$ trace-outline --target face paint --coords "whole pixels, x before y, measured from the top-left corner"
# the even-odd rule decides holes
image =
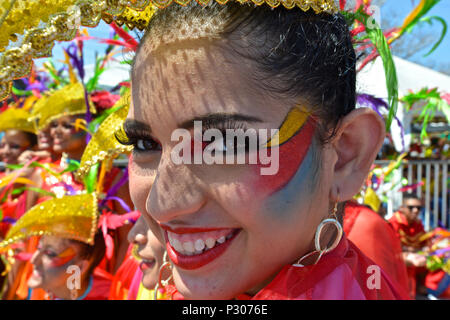
[[[301,111],[297,108],[293,108],[289,112],[275,136],[269,140],[265,146],[268,148],[279,148],[279,169],[277,173],[273,175],[261,175],[257,181],[255,186],[258,191],[271,194],[283,188],[294,176],[302,164],[304,159],[307,154],[310,147],[316,126],[315,121],[306,113]],[[259,175],[260,169],[263,165],[257,164],[257,174]],[[278,145],[276,143],[274,138],[278,138]]]
[[[64,265],[73,259],[76,255],[76,254],[75,250],[71,247],[69,247],[57,256],[58,257],[52,258],[51,266],[54,267],[59,267]]]

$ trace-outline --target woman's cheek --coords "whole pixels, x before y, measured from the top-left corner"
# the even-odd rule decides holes
[[[133,203],[140,212],[145,212],[146,202],[149,195],[151,187],[153,183],[155,175],[155,170],[145,169],[141,163],[140,158],[138,163],[134,160],[135,157],[132,153],[129,158],[128,172],[129,174],[129,181],[130,195]]]

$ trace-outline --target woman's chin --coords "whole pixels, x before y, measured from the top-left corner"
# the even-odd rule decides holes
[[[154,277],[146,277],[144,276],[142,280],[142,284],[146,289],[151,290],[155,289],[156,283]],[[148,279],[149,278],[151,279]]]
[[[42,278],[35,277],[31,277],[28,281],[28,287],[32,289],[40,288],[42,285]]]

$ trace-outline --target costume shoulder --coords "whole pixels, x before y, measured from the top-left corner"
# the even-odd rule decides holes
[[[356,204],[352,207],[358,206],[358,215],[354,220],[350,232],[346,234],[350,241],[369,258],[384,270],[393,282],[397,282],[397,284],[405,290],[407,290],[407,276],[406,267],[402,258],[402,253],[401,242],[387,222],[375,212],[368,208]],[[345,227],[345,219],[344,221],[344,229]]]
[[[381,268],[375,269],[379,272],[375,276],[378,281],[368,288],[368,281],[370,281],[370,266],[376,266],[376,264],[368,258],[353,244],[344,236],[336,249],[322,257],[318,264],[301,268],[290,265],[284,267],[272,282],[252,298],[255,300],[370,300],[385,299],[389,300],[400,299],[408,298],[402,294],[388,278]]]

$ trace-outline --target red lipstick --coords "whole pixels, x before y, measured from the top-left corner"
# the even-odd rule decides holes
[[[166,248],[169,256],[173,263],[179,267],[186,270],[192,270],[200,268],[216,259],[222,255],[230,245],[231,243],[239,233],[242,229],[235,229],[232,234],[224,243],[218,244],[214,247],[203,252],[203,253],[191,255],[185,255],[178,252],[172,247],[168,239],[167,229],[164,234],[166,242]],[[204,229],[206,228],[184,229],[183,227],[184,233],[196,233],[191,230],[203,230],[195,232],[203,232],[219,230],[226,229],[222,228]],[[180,228],[175,231],[170,231],[173,232],[182,233]]]

